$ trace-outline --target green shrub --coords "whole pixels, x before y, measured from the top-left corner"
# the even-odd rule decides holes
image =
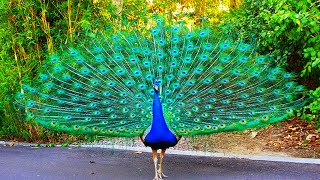
[[[305,0],[300,1],[292,0],[269,0],[265,1],[245,0],[240,8],[232,11],[222,23],[226,25],[231,25],[234,31],[242,32],[245,38],[251,38],[253,34],[259,43],[258,52],[264,54],[269,53],[274,56],[275,63],[279,64],[285,67],[290,71],[294,71],[301,76],[298,81],[312,89],[317,90],[310,90],[309,95],[311,98],[311,104],[304,107],[302,118],[319,121],[320,103],[320,86],[320,20],[319,1]]]

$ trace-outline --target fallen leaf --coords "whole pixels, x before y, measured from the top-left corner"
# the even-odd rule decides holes
[[[251,133],[251,138],[255,138],[257,136],[258,132],[254,131],[252,132]]]
[[[134,151],[136,152],[132,152],[132,154],[142,154],[142,152],[140,151]]]
[[[309,134],[306,138],[306,140],[310,141],[314,141],[319,138],[319,135],[313,134]]]
[[[13,141],[14,142],[10,142],[9,146],[11,147],[15,146],[17,142]]]

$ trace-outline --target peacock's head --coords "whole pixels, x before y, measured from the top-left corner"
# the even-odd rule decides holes
[[[160,81],[155,81],[154,84],[154,89],[157,93],[159,91]]]

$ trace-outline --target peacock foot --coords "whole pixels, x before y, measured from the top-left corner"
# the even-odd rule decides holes
[[[163,180],[161,179],[166,178],[169,177],[164,174],[165,173],[160,172],[160,171],[159,169],[156,175],[153,180]]]
[[[158,175],[162,177],[162,180],[163,178],[167,178],[169,176],[167,176],[163,173],[162,173]]]
[[[157,175],[158,173],[158,177],[161,179],[169,177],[167,176],[166,176],[159,168]]]
[[[162,177],[161,179],[158,175],[154,177],[153,180],[162,180]]]

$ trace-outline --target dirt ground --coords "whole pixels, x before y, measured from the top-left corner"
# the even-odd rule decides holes
[[[315,127],[315,125],[298,119],[292,119],[290,120],[281,122],[274,124],[262,129],[254,130],[247,130],[243,132],[221,133],[208,136],[203,136],[196,138],[186,138],[182,144],[191,144],[194,150],[228,153],[259,155],[270,155],[291,157],[314,158],[320,158],[320,133]]]

